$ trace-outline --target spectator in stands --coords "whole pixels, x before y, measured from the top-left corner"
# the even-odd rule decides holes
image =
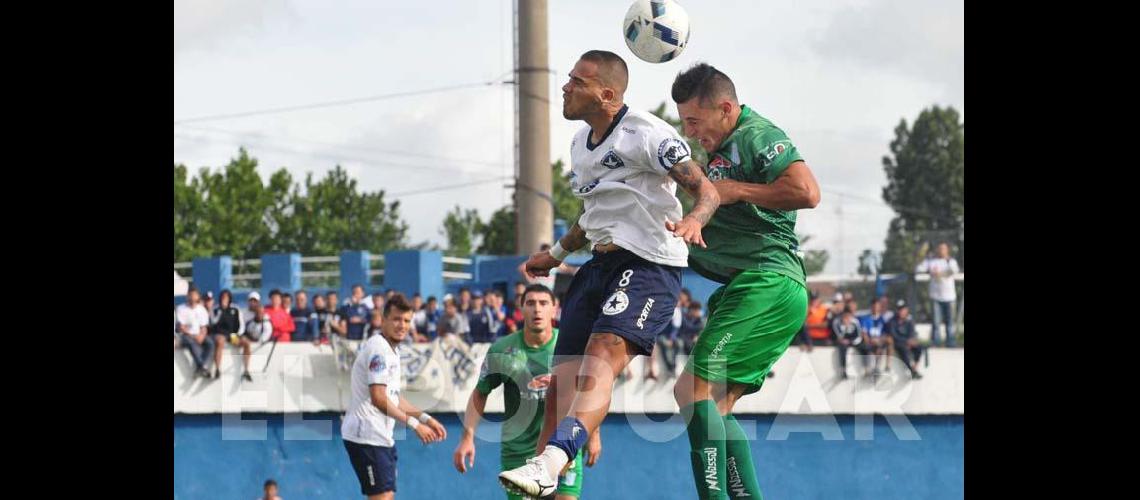
[[[383,311],[386,299],[384,295],[380,294],[373,294],[369,305],[370,309],[375,310]]]
[[[872,304],[870,313],[858,318],[865,335],[866,348],[874,357],[874,375],[878,375],[881,371],[881,366],[886,363],[885,356],[889,355],[888,335],[885,334],[886,322],[882,300],[877,299]]]
[[[209,336],[208,331],[210,316],[200,301],[199,291],[192,286],[188,290],[186,303],[179,305],[176,309],[176,316],[182,345],[190,350],[196,369],[196,375],[205,378],[211,377],[207,367],[215,348],[214,340]]]
[[[822,300],[817,293],[813,293],[809,304],[808,313],[805,324],[808,330],[809,341],[807,349],[809,352],[812,345],[831,345],[831,328],[829,320],[831,309],[828,305],[823,304]]]
[[[466,287],[460,287],[458,294],[458,313],[465,315],[471,311],[472,307],[472,292]]]
[[[396,290],[389,288],[387,289],[386,289],[384,293],[385,301],[387,301],[391,299],[397,292]]]
[[[278,484],[272,479],[267,479],[264,484],[263,488],[264,490],[263,495],[255,500],[283,500],[278,494]]]
[[[879,305],[882,315],[884,324],[888,322],[893,318],[894,314],[890,307],[890,301],[888,296],[884,294],[885,295],[880,296],[876,301]]]
[[[812,344],[809,332],[808,325],[811,314],[812,305],[818,303],[819,299],[818,292],[814,290],[809,290],[809,297],[808,318],[806,318],[804,323],[794,342],[803,351],[811,352],[812,348]]]
[[[244,333],[244,322],[240,311],[232,302],[232,293],[226,288],[219,293],[218,307],[213,310],[212,318],[213,328],[213,336],[216,348],[214,354],[214,370],[213,375],[215,379],[220,378],[220,367],[226,343],[235,343],[239,340],[236,338]]]
[[[292,310],[293,306],[293,298],[291,294],[287,292],[283,292],[281,295],[282,303],[282,309],[288,312]]]
[[[315,345],[328,342],[329,335],[333,332],[330,323],[334,315],[327,307],[327,302],[324,296],[318,293],[313,296],[313,311],[316,316],[316,320],[315,337],[313,341]]]
[[[501,337],[506,335],[506,328],[505,323],[507,318],[506,314],[507,310],[501,293],[495,290],[487,290],[486,295],[487,306],[490,308],[493,317],[492,332],[495,338]]]
[[[483,293],[477,290],[471,294],[471,303],[469,311],[467,313],[467,320],[469,328],[466,338],[468,343],[485,343],[494,342],[499,325],[496,319],[491,307],[484,303],[485,301]]]
[[[943,322],[945,326],[945,347],[954,347],[956,342],[954,330],[954,315],[956,307],[956,293],[954,276],[960,271],[958,263],[950,255],[949,245],[945,242],[938,244],[936,257],[924,259],[915,269],[915,273],[930,273],[929,295],[932,302],[933,318],[931,329],[931,343],[936,346],[941,345],[939,332]]]
[[[238,337],[238,345],[242,351],[243,373],[242,378],[247,381],[252,381],[249,371],[249,366],[253,343],[269,341],[272,337],[273,331],[273,325],[265,309],[260,305],[260,295],[252,291],[248,299],[250,312],[250,317],[246,322],[244,328],[244,334]]]
[[[442,338],[448,335],[459,335],[461,338],[465,333],[463,329],[463,322],[458,311],[458,305],[454,297],[447,295],[444,300],[444,311],[438,322],[437,329],[438,337]]]
[[[866,354],[865,336],[860,324],[856,318],[855,313],[857,306],[855,301],[851,300],[845,303],[843,311],[833,325],[833,330],[839,361],[839,375],[841,379],[846,379],[846,360],[849,348],[854,348],[858,355]],[[860,356],[866,368],[866,357]]]
[[[922,379],[917,369],[918,360],[922,353],[922,348],[918,340],[914,322],[910,315],[907,303],[900,299],[897,304],[895,317],[887,325],[887,331],[890,337],[889,342],[895,352],[902,360],[910,372],[913,379]]]
[[[201,298],[203,308],[210,314],[210,321],[207,330],[209,335],[213,336],[215,329],[215,320],[213,313],[215,309],[214,298],[212,291],[207,291]]]
[[[344,338],[347,336],[347,330],[342,313],[342,309],[339,303],[339,294],[335,291],[330,291],[326,293],[327,303],[326,309],[332,316],[329,322],[330,332]]]
[[[695,344],[705,325],[705,319],[702,313],[702,303],[695,300],[690,300],[688,304],[687,313],[682,319],[682,323],[678,335],[679,349],[686,354],[690,354]]]
[[[309,306],[306,292],[302,290],[295,291],[296,302],[295,306],[290,309],[290,315],[295,326],[295,331],[292,336],[291,340],[300,342],[313,340],[318,336],[317,331],[318,325],[317,314],[313,308]]]
[[[369,311],[370,320],[364,331],[364,339],[367,339],[374,335],[379,335],[381,332],[381,328],[383,324],[384,317],[383,316],[383,308],[374,308]]]
[[[283,299],[283,295],[279,290],[275,289],[270,292],[270,306],[265,309],[266,314],[269,318],[273,327],[272,340],[280,342],[290,342],[292,333],[295,331],[296,327],[289,312],[285,307]]]
[[[346,338],[350,340],[360,340],[364,339],[364,331],[368,322],[369,309],[363,300],[364,298],[364,289],[362,285],[357,284],[352,287],[352,296],[349,303],[345,304],[342,308],[340,314],[341,320],[341,324],[346,333]]]

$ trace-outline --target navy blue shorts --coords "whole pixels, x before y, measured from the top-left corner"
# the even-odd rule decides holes
[[[593,258],[584,264],[575,275],[563,300],[559,333],[554,355],[583,355],[591,333],[613,333],[626,339],[636,346],[641,354],[650,354],[657,336],[670,326],[680,291],[682,268],[657,264],[646,260],[627,250],[622,249],[604,253],[594,252]]]
[[[397,455],[395,447],[387,447],[368,445],[345,440],[343,442],[354,470],[361,485],[361,494],[368,496],[396,490],[396,467]]]

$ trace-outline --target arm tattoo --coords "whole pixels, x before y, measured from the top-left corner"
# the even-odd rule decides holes
[[[690,160],[674,166],[670,171],[669,175],[688,193],[697,201],[689,215],[698,220],[703,227],[709,220],[719,205],[720,201],[716,189],[700,169],[695,162]]]

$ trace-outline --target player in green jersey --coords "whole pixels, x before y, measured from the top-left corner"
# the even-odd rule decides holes
[[[554,308],[554,296],[550,289],[540,284],[527,286],[523,294],[523,306],[524,326],[521,330],[500,339],[491,346],[484,359],[477,385],[469,397],[464,418],[464,433],[453,455],[454,466],[462,474],[475,465],[475,429],[482,418],[489,394],[500,385],[504,386],[505,414],[501,432],[501,470],[508,470],[521,466],[534,454],[543,423],[546,392],[550,381],[551,363],[558,332],[553,326]],[[581,450],[559,478],[556,493],[558,500],[578,499],[581,494],[583,468]],[[601,451],[600,431],[590,437],[585,450],[588,454],[587,465],[593,466]],[[508,493],[508,500],[522,499],[519,495]]]
[[[774,363],[780,358],[805,321],[808,301],[803,262],[797,254],[798,242],[795,232],[796,210],[816,207],[819,202],[819,188],[811,171],[784,132],[754,110],[739,103],[733,83],[727,75],[702,62],[678,74],[672,86],[672,99],[676,102],[685,135],[698,141],[709,154],[707,175],[717,189],[721,205],[703,230],[707,247],[690,246],[689,266],[703,276],[723,284],[708,299],[709,319],[673,392],[687,424],[695,486],[700,498],[761,498],[749,445],[742,428],[731,413],[738,398],[759,390]]]

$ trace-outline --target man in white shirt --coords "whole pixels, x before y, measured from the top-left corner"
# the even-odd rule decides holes
[[[191,286],[187,294],[187,302],[176,307],[177,328],[181,338],[182,345],[189,349],[194,360],[197,377],[211,378],[207,367],[208,361],[212,359],[215,346],[214,340],[210,337],[207,330],[210,322],[210,315],[200,302],[199,290]]]
[[[401,394],[401,375],[399,345],[411,331],[412,309],[403,294],[396,294],[385,304],[381,333],[364,340],[353,364],[351,375],[351,401],[341,426],[341,435],[351,463],[361,486],[361,492],[370,500],[392,500],[396,489],[396,453],[393,433],[396,420],[405,423],[424,444],[441,441],[446,438],[446,430],[438,421],[409,403]]]
[[[679,292],[682,269],[688,265],[688,244],[706,246],[700,232],[720,204],[719,194],[693,159],[687,143],[672,126],[652,114],[625,106],[624,93],[628,84],[628,67],[623,59],[610,51],[591,50],[582,55],[569,74],[569,80],[563,87],[563,117],[587,122],[571,141],[571,190],[583,203],[583,212],[576,223],[551,249],[533,254],[524,266],[529,277],[545,276],[571,253],[590,244],[594,256],[577,271],[565,295],[539,446],[540,455],[527,460],[525,465],[499,474],[503,487],[512,493],[541,497],[555,492],[557,475],[597,429],[607,412],[615,379],[636,355],[651,353],[657,335],[669,327]],[[679,183],[696,201],[691,213],[684,215],[675,191]],[[574,380],[589,380],[576,387]]]
[[[930,273],[929,295],[932,302],[933,318],[931,333],[931,345],[940,345],[940,325],[944,322],[946,334],[945,347],[955,347],[954,320],[954,315],[956,307],[956,293],[954,276],[960,272],[958,264],[950,255],[949,245],[944,242],[937,245],[937,258],[928,258],[922,261],[916,268],[915,273]]]

